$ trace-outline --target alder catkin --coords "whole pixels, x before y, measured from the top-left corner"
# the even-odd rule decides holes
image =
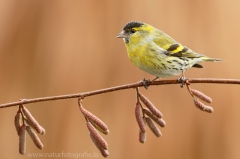
[[[97,141],[99,140],[96,140],[96,139],[90,131],[89,133],[90,137],[93,142],[98,149],[102,155],[102,156],[106,158],[106,157],[110,155],[109,154],[108,150],[103,148],[102,146],[101,148],[101,144]]]
[[[15,126],[18,136],[19,134],[19,133],[21,125],[21,114],[20,110],[18,110],[15,116],[14,121]]]
[[[203,111],[210,113],[214,112],[213,111],[213,108],[209,106],[207,106],[202,103],[196,99],[194,99],[194,103],[196,107]]]
[[[109,133],[109,132],[108,128],[105,132],[102,128],[98,127],[100,126],[98,125],[91,120],[88,121],[91,122],[94,127],[99,131],[106,135],[110,134]]]
[[[29,125],[30,126],[35,129],[37,133],[43,134],[43,131],[45,131],[42,127],[31,114],[26,107],[22,106],[22,110],[24,115],[25,115],[26,119],[24,119],[28,121],[27,122]]]
[[[159,126],[164,127],[166,126],[166,122],[161,118],[159,118],[152,114],[149,109],[145,108],[143,108],[143,113],[149,117],[156,122]]]
[[[36,146],[37,148],[42,149],[43,149],[44,146],[43,145],[40,139],[30,126],[26,126],[26,129],[29,135]]]
[[[100,119],[93,114],[87,110],[83,108],[84,107],[80,105],[79,107],[83,115],[92,123],[94,127],[104,134],[107,135],[109,132],[107,125]]]
[[[99,133],[90,122],[85,123],[87,124],[87,127],[90,132],[100,145],[102,148],[107,150],[108,144],[107,143]]]
[[[26,126],[24,125],[22,125],[19,130],[19,153],[23,155],[25,154],[26,150]]]
[[[151,103],[149,99],[148,99],[143,95],[139,93],[138,94],[139,96],[141,101],[147,106],[145,107],[149,107],[148,108],[153,114],[159,118],[162,118],[162,113]]]
[[[152,118],[146,117],[145,118],[146,122],[148,126],[155,135],[157,137],[163,136],[162,135],[162,134],[158,127],[157,127],[151,119]]]
[[[146,132],[141,132],[141,130],[139,130],[139,142],[141,143],[145,143],[146,139]]]
[[[208,103],[212,103],[212,99],[206,95],[199,91],[194,89],[190,89],[193,95],[204,101]]]
[[[141,114],[141,106],[139,102],[137,102],[136,105],[135,110],[135,114],[136,120],[140,129],[141,132],[146,132],[146,126]]]

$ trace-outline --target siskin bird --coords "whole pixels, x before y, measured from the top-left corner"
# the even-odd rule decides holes
[[[182,72],[182,77],[184,78],[183,72],[188,69],[192,67],[203,68],[203,66],[197,63],[207,61],[215,62],[222,60],[208,57],[202,54],[197,53],[179,43],[162,31],[157,29],[150,25],[142,22],[133,21],[126,24],[123,28],[122,32],[117,35],[117,38],[123,38],[126,48],[127,48],[128,56],[133,63],[140,69],[149,73],[157,77],[154,80],[160,77],[169,77],[181,74]]]

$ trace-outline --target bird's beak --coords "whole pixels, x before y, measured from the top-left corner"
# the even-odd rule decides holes
[[[124,30],[116,36],[118,37],[116,38],[126,38],[127,36],[126,32]]]

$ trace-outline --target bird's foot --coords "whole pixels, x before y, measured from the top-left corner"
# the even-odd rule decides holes
[[[180,87],[183,88],[186,83],[186,81],[185,76],[181,76],[183,77],[178,78],[178,82],[182,82],[181,83]]]
[[[154,82],[152,81],[157,81],[159,78],[160,77],[156,77],[151,81]]]
[[[145,78],[140,82],[142,82],[145,89],[148,89],[149,85],[152,81],[150,80],[146,80]]]

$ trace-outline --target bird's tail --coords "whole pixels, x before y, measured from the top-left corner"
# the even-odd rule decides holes
[[[216,58],[205,57],[207,56],[203,57],[200,58],[204,61],[217,62],[223,61],[223,60]]]

